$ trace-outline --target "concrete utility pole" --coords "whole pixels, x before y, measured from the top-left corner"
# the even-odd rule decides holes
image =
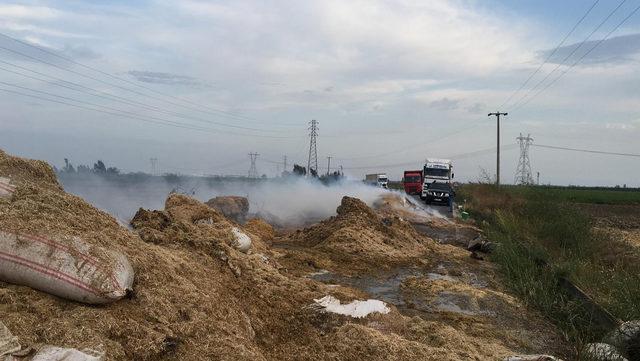
[[[328,162],[327,171],[327,175],[331,174],[330,173],[330,163],[332,156],[327,156]]]
[[[489,113],[488,116],[496,116],[497,126],[497,155],[496,176],[496,184],[500,186],[500,116],[503,115],[507,117],[508,113],[494,112],[496,113]]]

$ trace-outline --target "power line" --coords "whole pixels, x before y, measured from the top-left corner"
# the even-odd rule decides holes
[[[580,152],[589,153],[620,156],[635,157],[640,157],[640,154],[630,153],[624,153],[604,151],[587,149],[572,148],[566,147],[555,146],[538,144],[530,144],[534,147],[561,150]]]
[[[374,158],[378,158],[390,155],[416,151],[415,147],[426,145],[430,145],[437,142],[441,141],[455,135],[474,129],[482,125],[482,123],[476,123],[471,126],[467,126],[446,134],[440,137],[435,138],[431,138],[427,141],[423,141],[419,143],[409,145],[405,145],[401,148],[383,153],[381,153],[363,156],[349,157],[347,158],[337,157],[334,159],[341,160],[354,160]]]
[[[31,89],[29,91],[48,94],[46,95],[81,103],[104,108],[109,110],[102,110],[81,105],[34,95],[8,89],[0,88],[0,91],[37,99],[69,106],[86,110],[138,120],[150,123],[170,126],[178,128],[194,130],[218,134],[225,134],[242,136],[283,139],[284,138],[298,138],[296,137],[284,137],[261,135],[255,135],[223,131],[210,128],[205,128],[158,118],[145,116],[136,115],[135,113],[128,112],[92,103],[71,98]]]
[[[89,79],[139,95],[171,104],[185,108],[185,106],[171,102],[133,90],[87,75],[81,73],[37,58],[2,46],[0,46],[0,49],[14,53],[28,58],[57,68]],[[265,129],[247,127],[197,118],[190,116],[185,116],[178,113],[166,111],[154,106],[130,100],[126,100],[127,104],[133,102],[152,110],[162,112],[170,115],[214,124],[227,127],[257,131],[268,132],[273,132]],[[105,92],[101,92],[91,88],[72,82],[57,78],[57,79],[76,86],[88,89],[95,92],[105,93],[110,97],[122,100],[123,98]],[[42,75],[53,78],[56,78],[39,72],[7,62],[1,61],[0,62]],[[27,75],[5,69],[3,70],[34,79],[36,77],[27,76]],[[59,84],[53,83],[55,85]]]
[[[499,108],[504,108],[507,103],[519,92],[525,87],[528,83],[541,69],[552,57],[557,51],[565,42],[569,37],[576,29],[588,15],[598,3],[601,0],[596,0],[588,9],[584,15],[576,22],[572,28],[565,36],[562,40],[555,48],[546,58],[536,69],[535,71],[531,73],[527,79],[521,84],[519,88],[512,93],[508,98]]]
[[[636,13],[640,8],[640,4],[626,17],[620,22],[601,39],[599,41],[572,64],[549,83],[543,88],[522,104],[518,105],[514,110],[520,109],[540,94],[545,91],[553,85],[563,76],[574,67],[596,48],[609,38],[612,33],[614,32]]]
[[[603,21],[598,24],[585,39],[566,56],[562,61],[558,63],[554,69],[550,72],[532,88],[527,91],[520,99],[514,103],[514,110],[520,108],[526,98],[548,79],[553,74],[572,56],[607,22],[617,11],[627,0],[622,0],[617,7],[612,10],[605,18]]]
[[[5,34],[0,33],[1,36],[15,42],[38,50],[58,58],[109,77],[151,92],[169,98],[174,99],[205,109],[210,109],[209,113],[213,112],[217,115],[232,117],[237,119],[258,121],[255,119],[239,115],[229,112],[200,104],[178,97],[158,91],[149,87],[144,86],[120,77],[114,75],[64,56],[39,46],[17,39]],[[24,54],[1,47],[0,48],[29,57],[33,59],[37,59]],[[65,69],[56,65],[39,60],[38,61],[66,70]],[[115,85],[112,85],[128,91],[135,92],[129,89]],[[186,107],[183,105],[168,102],[177,106]],[[100,80],[94,80],[109,84],[108,83]],[[149,95],[140,94],[147,97]]]
[[[182,114],[165,110],[156,106],[151,105],[132,100],[106,92],[98,90],[73,82],[52,76],[11,63],[0,60],[0,62],[24,70],[58,81],[59,82],[51,82],[45,79],[15,71],[0,66],[0,70],[22,76],[31,79],[41,81],[59,87],[65,88],[79,93],[113,101],[133,106],[139,106],[149,110],[180,118],[227,127],[248,130],[264,132],[276,132],[271,130],[247,127],[218,122]],[[86,91],[79,89],[86,89]],[[70,84],[70,86],[65,84]]]
[[[355,170],[362,169],[385,168],[390,168],[402,166],[411,166],[416,164],[420,164],[425,159],[408,162],[396,163],[391,164],[373,165],[366,166],[344,167],[344,169]],[[492,153],[496,151],[496,147],[488,148],[465,153],[457,154],[452,156],[448,156],[449,159],[458,160],[470,158],[481,155],[488,154]],[[510,150],[515,148],[518,144],[512,143],[502,147],[503,150]]]

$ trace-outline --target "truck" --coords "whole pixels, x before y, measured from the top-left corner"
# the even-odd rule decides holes
[[[364,182],[371,185],[384,188],[388,188],[388,178],[386,174],[384,173],[376,173],[372,174],[366,174]]]
[[[421,194],[422,189],[423,185],[423,170],[409,170],[405,171],[404,170],[403,183],[404,190],[406,194]]]
[[[452,181],[454,177],[452,162],[446,159],[427,159],[423,168],[423,183],[421,197],[427,204],[434,203],[445,203],[452,207],[454,194],[452,186]]]

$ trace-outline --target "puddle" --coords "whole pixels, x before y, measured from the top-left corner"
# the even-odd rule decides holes
[[[454,283],[462,282],[478,288],[485,287],[486,283],[480,281],[476,275],[471,273],[464,273],[460,278],[444,274],[446,270],[445,266],[441,264],[432,272],[422,272],[417,269],[402,268],[386,274],[351,277],[332,273],[326,270],[322,270],[309,274],[308,277],[332,286],[339,284],[359,289],[367,293],[373,298],[395,305],[400,311],[412,313],[419,312],[432,314],[439,312],[449,312],[467,315],[481,315],[492,316],[492,312],[482,309],[474,297],[466,294],[446,291],[440,292],[434,299],[426,300],[424,295],[403,288],[402,283],[410,277],[418,277],[434,281],[443,280]]]
[[[483,310],[476,300],[471,296],[464,294],[444,291],[440,293],[431,306],[440,311],[456,313],[467,315],[476,315],[495,316],[494,312]]]
[[[405,302],[401,294],[400,286],[405,279],[412,276],[418,276],[422,275],[419,271],[408,269],[400,269],[389,274],[374,276],[352,277],[339,275],[328,272],[316,272],[309,275],[312,279],[329,284],[341,284],[362,290],[368,293],[373,297],[382,301],[393,304],[398,307],[404,306]]]

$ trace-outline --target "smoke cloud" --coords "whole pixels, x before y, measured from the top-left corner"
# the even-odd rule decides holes
[[[166,198],[172,191],[187,194],[203,202],[217,196],[235,195],[247,197],[250,204],[249,213],[283,226],[306,225],[326,218],[336,214],[336,210],[343,196],[350,196],[358,198],[371,206],[386,190],[366,185],[359,181],[346,180],[328,185],[324,185],[318,181],[295,177],[263,180],[200,178],[202,177],[154,177],[146,175],[121,175],[110,177],[88,173],[84,174],[60,175],[60,179],[66,191],[81,197],[97,207],[111,214],[121,222],[126,225],[139,208],[154,209],[163,209]]]

